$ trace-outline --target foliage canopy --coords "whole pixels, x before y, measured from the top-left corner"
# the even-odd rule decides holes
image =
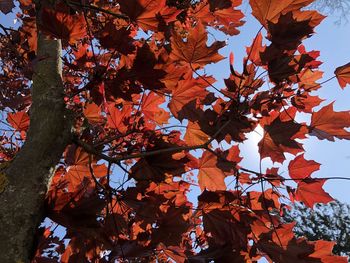
[[[209,30],[218,30],[234,38],[245,19],[239,8],[241,0],[203,0],[199,1],[155,0],[93,0],[87,1],[67,0],[45,1],[19,0],[18,18],[22,23],[17,30],[1,25],[0,48],[0,88],[0,109],[5,117],[0,138],[0,162],[15,162],[28,140],[39,135],[29,132],[36,128],[45,129],[36,116],[34,105],[43,105],[41,100],[51,96],[51,90],[41,89],[39,98],[35,84],[45,77],[37,66],[54,57],[62,61],[62,88],[59,92],[65,96],[56,103],[64,103],[63,122],[72,123],[71,138],[60,155],[45,198],[45,215],[55,223],[44,226],[34,254],[34,262],[126,262],[166,262],[170,260],[177,262],[255,262],[263,257],[275,262],[347,262],[346,258],[332,255],[333,241],[308,241],[294,236],[292,224],[281,224],[279,214],[286,199],[301,201],[311,208],[317,203],[328,203],[334,199],[322,188],[327,179],[314,178],[311,174],[319,169],[319,163],[304,158],[303,140],[313,135],[321,140],[350,139],[350,111],[335,112],[332,102],[318,110],[313,110],[324,100],[312,94],[328,81],[318,82],[322,77],[318,51],[307,51],[301,42],[312,36],[315,28],[325,17],[316,11],[304,10],[314,0],[250,0],[252,14],[262,24],[242,61],[242,73],[235,70],[233,52],[228,67],[230,74],[221,90],[215,86],[216,78],[205,74],[205,66],[225,59],[219,52],[226,42],[216,40],[208,44]],[[263,128],[263,136],[258,145],[260,159],[269,158],[275,163],[285,163],[287,153],[296,156],[288,165],[289,176],[282,176],[276,167],[255,171],[242,166],[239,146],[258,125]],[[40,55],[43,47],[42,41],[62,41],[62,55]],[[334,77],[338,79],[341,89],[350,83],[350,63],[336,69]],[[10,172],[4,172],[1,182],[7,196],[15,183]],[[14,6],[14,1],[0,1],[0,11],[10,13]],[[62,226],[67,230],[63,239],[55,236],[56,226]],[[297,122],[296,115],[302,113],[310,116],[310,122]],[[196,203],[189,195],[192,188],[200,190]],[[24,191],[42,182],[38,179],[19,191]],[[50,78],[41,86],[52,87]],[[54,102],[45,106],[55,108]],[[290,179],[298,186],[291,187]]]

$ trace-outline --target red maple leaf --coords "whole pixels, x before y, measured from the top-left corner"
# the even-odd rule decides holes
[[[200,187],[202,191],[205,189],[210,190],[208,191],[226,190],[225,178],[226,176],[224,172],[218,167],[218,161],[216,155],[213,154],[208,151],[205,151],[199,161],[199,167],[198,182]]]
[[[7,120],[9,123],[15,130],[20,131],[25,131],[28,129],[29,125],[29,115],[24,111],[18,111],[20,112],[12,113],[8,113]]]
[[[302,145],[294,139],[298,138],[305,138],[305,134],[307,130],[305,126],[297,123],[292,119],[295,114],[295,110],[293,111],[288,110],[282,113],[274,112],[269,117],[265,118],[260,122],[263,126],[265,132],[263,137],[259,143],[259,152],[262,158],[270,157],[273,162],[283,162],[285,159],[285,153],[287,152],[295,155],[303,150]]]
[[[334,200],[328,193],[324,191],[322,187],[323,185],[326,181],[326,179],[310,179],[298,183],[298,185],[297,190],[295,195],[295,199],[302,202],[306,205],[311,208],[313,208],[314,204],[317,203],[327,203]]]
[[[300,179],[305,179],[309,177],[315,171],[319,170],[320,166],[320,164],[312,160],[305,160],[304,158],[304,154],[298,155],[295,159],[290,162],[288,168],[290,177],[298,182],[299,182]]]
[[[350,133],[344,128],[350,127],[350,111],[344,111],[336,112],[333,110],[333,106],[334,102],[333,102],[321,108],[319,111],[312,113],[311,122],[310,127],[309,125],[310,133],[308,134],[315,136],[321,140],[326,139],[333,142],[335,138],[342,139],[350,139]]]
[[[346,88],[344,87],[348,84],[350,84],[350,63],[348,63],[342,66],[337,68],[334,73],[336,76],[338,80],[339,84],[341,87],[342,88]]]
[[[199,23],[197,26],[189,30],[186,42],[182,35],[175,33],[171,39],[171,45],[172,51],[170,54],[170,59],[175,62],[179,62],[181,64],[190,64],[194,68],[202,67],[210,63],[215,63],[223,59],[224,57],[217,53],[219,49],[225,46],[225,42],[221,41],[215,41],[209,48],[207,45],[207,34],[203,25]]]
[[[250,4],[252,8],[252,13],[261,24],[266,26],[268,21],[272,22],[272,23],[276,22],[281,14],[285,14],[288,12],[298,10],[308,5],[315,0],[288,0],[284,1],[272,0],[250,0]]]

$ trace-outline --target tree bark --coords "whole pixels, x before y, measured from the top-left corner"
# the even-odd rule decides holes
[[[61,41],[45,39],[39,32],[38,41],[38,50],[37,54],[38,60],[33,78],[32,93],[32,103],[30,111],[30,125],[25,143],[11,164],[5,172],[8,182],[4,192],[0,194],[0,263],[15,262],[30,262],[35,250],[33,246],[35,233],[44,216],[44,200],[48,185],[56,165],[59,161],[66,146],[71,139],[69,120],[65,107],[62,77],[61,46]]]

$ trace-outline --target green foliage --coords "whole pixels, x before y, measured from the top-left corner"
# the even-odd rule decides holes
[[[303,236],[310,240],[325,240],[337,242],[333,249],[333,253],[344,256],[350,256],[350,205],[341,202],[337,200],[326,204],[316,204],[313,210],[305,206],[301,203],[295,203],[290,211],[286,209],[283,219],[286,223],[296,222],[294,229],[294,233],[299,237]]]

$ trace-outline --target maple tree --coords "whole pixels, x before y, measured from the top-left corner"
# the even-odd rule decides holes
[[[225,59],[219,52],[226,42],[217,40],[208,44],[209,30],[217,30],[228,36],[236,36],[245,16],[239,9],[241,0],[123,0],[58,0],[54,1],[20,0],[17,18],[22,23],[15,29],[1,25],[0,48],[1,84],[0,109],[5,117],[2,121],[0,140],[0,160],[4,167],[0,171],[0,262],[158,262],[255,262],[264,257],[273,262],[347,262],[346,258],[332,255],[333,242],[308,240],[294,236],[292,224],[282,224],[279,215],[286,199],[301,201],[312,208],[315,203],[326,203],[334,199],[322,188],[327,179],[310,176],[321,166],[316,162],[304,158],[303,140],[315,135],[320,140],[350,139],[350,111],[335,112],[331,103],[314,111],[323,100],[312,94],[329,80],[318,83],[322,76],[318,51],[307,51],[301,42],[313,35],[314,29],[325,17],[316,11],[304,10],[314,0],[250,0],[252,14],[262,25],[252,42],[242,63],[242,73],[235,70],[233,52],[228,63],[229,77],[224,80],[226,86],[220,89],[215,86],[216,78],[204,74],[206,65]],[[296,157],[288,165],[289,176],[282,176],[276,167],[255,171],[241,165],[240,145],[257,126],[263,127],[263,136],[258,145],[260,159],[269,158],[276,163],[286,162],[286,152]],[[350,82],[350,63],[336,69],[334,73],[342,89]],[[9,14],[16,4],[12,1],[0,1],[0,11]],[[295,120],[298,112],[311,116],[310,123]],[[197,203],[189,196],[193,187],[200,191]],[[56,235],[59,225],[65,229],[63,236]],[[46,217],[52,222],[40,225]],[[298,186],[292,187],[288,181],[295,181]]]

